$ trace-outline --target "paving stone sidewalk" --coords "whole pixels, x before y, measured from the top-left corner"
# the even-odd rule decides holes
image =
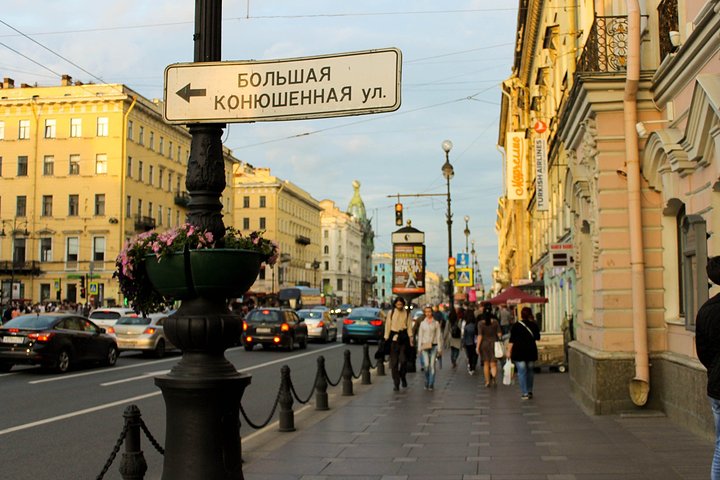
[[[451,480],[679,480],[708,480],[713,447],[711,441],[687,431],[656,412],[627,415],[587,416],[571,397],[567,373],[536,373],[533,400],[522,400],[517,385],[485,388],[481,373],[471,376],[459,366],[456,370],[446,368],[439,370],[434,391],[423,390],[424,377],[422,371],[409,375],[409,388],[393,393],[391,377],[372,376],[372,385],[355,385],[355,396],[331,398],[331,412],[315,412],[311,406],[296,415],[296,433],[271,432],[258,434],[243,444],[245,480],[338,480],[412,480],[416,479]]]

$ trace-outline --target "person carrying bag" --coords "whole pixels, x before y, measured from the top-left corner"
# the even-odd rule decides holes
[[[407,388],[406,371],[407,352],[413,345],[412,337],[408,333],[412,331],[412,320],[409,313],[405,308],[406,302],[402,297],[397,297],[394,302],[395,308],[389,313],[385,324],[384,341],[390,357],[389,363],[394,385],[393,391],[398,391],[401,384],[403,388]]]

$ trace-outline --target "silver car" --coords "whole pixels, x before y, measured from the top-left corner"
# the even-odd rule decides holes
[[[335,320],[331,318],[328,309],[302,309],[296,312],[300,318],[303,319],[308,329],[308,338],[319,340],[324,343],[331,341],[337,341],[338,332]]]
[[[108,327],[107,331],[115,336],[118,347],[121,351],[137,350],[147,354],[151,354],[158,358],[164,357],[166,351],[176,349],[176,347],[164,336],[163,323],[170,313],[157,313],[144,317],[136,314],[128,315],[119,318],[113,327]]]

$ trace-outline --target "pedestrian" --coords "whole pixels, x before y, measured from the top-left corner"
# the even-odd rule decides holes
[[[516,368],[521,391],[521,399],[526,400],[533,398],[534,375],[534,363],[538,358],[538,351],[536,341],[540,340],[540,331],[538,325],[534,320],[532,310],[528,307],[523,307],[521,311],[521,319],[513,324],[510,331],[510,336],[506,356],[514,362]]]
[[[472,318],[469,311],[464,312],[465,318],[462,323],[462,335],[461,342],[466,354],[467,360],[468,374],[474,375],[477,364],[477,348],[476,344],[477,330],[477,326],[473,316]]]
[[[490,304],[485,303],[478,325],[478,332],[477,351],[482,361],[485,383],[485,387],[497,386],[497,359],[495,355],[495,342],[500,340],[502,336],[502,332],[499,323],[492,313],[492,308]]]
[[[413,346],[412,335],[413,322],[409,312],[405,309],[406,303],[402,297],[397,297],[394,302],[395,307],[389,314],[385,324],[384,340],[389,347],[389,352],[390,358],[389,362],[394,385],[394,391],[398,391],[400,386],[406,389],[407,385],[406,375],[407,367],[406,366],[408,351]]]
[[[451,310],[443,336],[444,340],[444,346],[450,349],[452,368],[456,368],[460,350],[462,346],[462,331],[460,327],[460,323],[454,310]]]
[[[695,330],[695,340],[698,359],[706,368],[708,377],[706,390],[714,419],[716,436],[715,441],[715,447],[711,467],[711,480],[720,480],[720,292],[704,303],[697,312]],[[720,286],[720,255],[708,259],[706,269],[709,280]]]
[[[507,306],[501,304],[499,312],[500,325],[502,330],[502,334],[504,335],[509,333],[511,324],[512,315]]]
[[[436,360],[442,353],[442,333],[441,324],[434,319],[432,306],[428,305],[423,308],[424,317],[418,326],[417,343],[425,368],[425,390],[433,390],[436,372]]]

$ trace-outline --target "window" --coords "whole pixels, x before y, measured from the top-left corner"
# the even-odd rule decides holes
[[[107,154],[97,154],[96,156],[95,169],[95,173],[101,175],[107,174]]]
[[[167,226],[170,227],[171,225],[172,214],[172,210],[169,206],[167,209],[167,217],[166,215],[167,222]]]
[[[44,138],[56,138],[56,120],[54,119],[46,119],[45,122]]]
[[[148,202],[148,217],[152,218],[153,214],[153,204],[152,202]]]
[[[173,142],[171,141],[169,141],[168,155],[170,159],[173,159]]]
[[[42,197],[41,216],[52,216],[52,203],[53,199],[52,195],[43,195]]]
[[[144,128],[145,127],[141,126],[139,128],[139,133],[138,144],[140,145],[144,145]]]
[[[106,117],[98,117],[97,120],[97,136],[100,137],[107,137],[108,135],[108,118]]]
[[[180,225],[180,211],[178,210],[176,210],[175,221],[175,225],[178,226]]]
[[[264,217],[260,217],[259,220],[259,229],[262,230],[266,229],[266,218]]]
[[[330,262],[326,261],[324,263],[324,270],[328,271],[329,269],[329,263]]]
[[[74,138],[78,138],[82,136],[82,120],[79,118],[71,118],[70,123],[70,137]]]
[[[243,199],[243,208],[249,208],[250,206],[250,197],[248,196],[244,196]]]
[[[259,198],[259,207],[262,208],[266,208],[266,196],[262,195]]]
[[[128,156],[127,158],[126,171],[126,175],[128,178],[132,178],[132,172],[133,160],[131,156]]]
[[[158,188],[161,189],[163,188],[163,182],[164,172],[164,168],[160,167],[159,170]]]
[[[161,155],[165,154],[164,153],[164,137],[160,136],[159,139],[159,148],[158,150]]]
[[[127,139],[132,140],[133,140],[133,122],[132,120],[128,120],[127,127]]]
[[[93,261],[99,262],[103,262],[105,259],[105,237],[93,237]]]
[[[77,267],[79,247],[79,237],[68,237],[66,240],[66,262],[67,266],[72,267]]]
[[[131,213],[132,207],[131,208],[132,202],[132,198],[129,194],[128,196],[127,194],[126,199],[125,209],[126,213],[126,217],[131,217]]]
[[[142,182],[143,180],[143,161],[138,161],[138,181]]]
[[[142,199],[138,199],[137,204],[137,215],[138,217],[142,217],[142,206],[143,202]]]
[[[40,262],[52,262],[52,238],[40,238]]]
[[[181,150],[181,146],[178,145],[177,150],[177,161],[182,163]]]
[[[243,230],[249,230],[250,228],[250,220],[248,217],[244,217],[243,220]]]
[[[20,120],[19,122],[19,126],[18,139],[22,139],[21,140],[30,138],[30,121],[28,120]]]
[[[68,216],[79,216],[79,195],[75,194],[70,194],[68,198]]]
[[[323,237],[326,239],[330,238],[329,237],[329,232],[328,230],[324,230],[323,233]]]
[[[154,150],[154,132],[152,131],[150,132],[149,141],[149,148],[152,150]]]
[[[163,223],[163,208],[162,206],[158,206],[157,213],[157,221],[158,225],[162,225]]]
[[[167,182],[168,191],[171,191],[172,186],[173,174],[172,172],[168,172],[168,184]]]
[[[26,215],[27,201],[27,197],[23,195],[19,196],[17,196],[16,201],[16,216],[19,217],[25,217]]]
[[[154,184],[154,167],[155,166],[151,165],[149,167],[148,177],[148,181],[149,185],[153,186]]]
[[[28,157],[26,156],[18,156],[17,169],[17,176],[27,176],[28,174]]]
[[[329,246],[325,245],[323,248],[323,253],[325,254],[329,254]]]
[[[337,279],[337,289],[338,291],[342,291],[343,289],[343,279]]]
[[[94,214],[97,216],[104,216],[105,214],[105,194],[95,194]]]
[[[2,121],[0,121],[0,140],[3,140],[5,135],[5,123]]]
[[[54,173],[54,156],[49,155],[45,155],[43,161],[43,175],[46,176],[52,176]]]
[[[80,155],[74,154],[73,154],[69,156],[69,175],[79,175],[80,165]]]
[[[176,191],[179,192],[181,191],[181,187],[182,177],[179,173],[177,177],[176,187]]]
[[[0,156],[0,177],[2,177],[2,156]]]
[[[26,260],[26,238],[13,238],[13,262],[17,262],[24,263]]]
[[[687,330],[695,330],[695,321],[697,312],[700,307],[708,298],[709,290],[706,286],[708,282],[707,273],[704,267],[707,263],[708,256],[707,249],[707,229],[705,220],[702,216],[695,214],[685,216],[681,224],[682,236],[682,276],[684,296],[685,318],[685,325]]]

